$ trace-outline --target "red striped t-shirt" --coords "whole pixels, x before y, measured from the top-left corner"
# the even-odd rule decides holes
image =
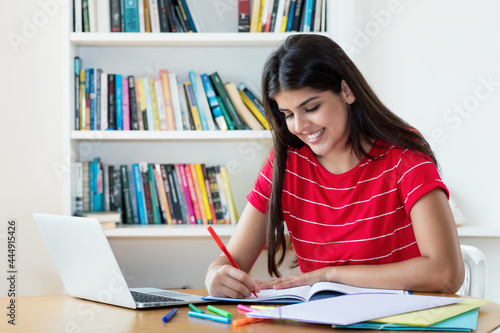
[[[287,163],[282,195],[282,207],[284,219],[293,244],[301,271],[307,272],[330,265],[363,264],[381,264],[397,262],[420,256],[409,213],[414,203],[422,196],[437,188],[442,188],[449,197],[448,191],[431,159],[419,153],[379,142],[384,148],[374,145],[369,154],[374,158],[365,158],[354,168],[342,174],[331,174],[320,164],[313,153],[307,145],[298,149],[290,148]],[[266,214],[272,185],[271,181],[273,154],[271,151],[252,190],[246,198],[258,210]]]

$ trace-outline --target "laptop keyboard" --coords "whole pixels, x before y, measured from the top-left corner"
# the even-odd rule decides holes
[[[169,297],[159,296],[132,291],[131,292],[135,302],[143,303],[156,302],[171,302],[182,301],[184,300]]]

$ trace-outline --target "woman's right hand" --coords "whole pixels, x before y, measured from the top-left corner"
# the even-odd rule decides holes
[[[252,291],[256,293],[260,292],[259,282],[257,280],[253,279],[245,272],[236,268],[229,264],[211,265],[208,271],[205,282],[210,296],[217,297],[235,298],[235,299],[248,297],[252,295]]]

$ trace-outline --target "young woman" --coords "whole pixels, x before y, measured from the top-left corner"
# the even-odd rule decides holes
[[[266,114],[272,128],[274,145],[248,198],[248,202],[227,247],[242,270],[234,269],[223,254],[209,266],[205,283],[212,296],[243,298],[267,288],[284,288],[312,284],[319,281],[330,281],[365,287],[401,289],[416,291],[455,293],[463,283],[464,271],[455,224],[448,202],[449,193],[438,172],[436,157],[420,133],[385,107],[372,90],[354,64],[340,47],[328,37],[311,34],[299,34],[288,37],[267,59],[262,76],[263,98]],[[301,273],[281,278],[278,270],[287,248],[286,232],[291,239]],[[247,274],[266,244],[268,253],[268,271],[278,278],[267,281],[256,281]]]

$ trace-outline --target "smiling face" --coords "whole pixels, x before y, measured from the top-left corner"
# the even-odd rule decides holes
[[[345,145],[347,141],[349,133],[348,126],[348,104],[354,103],[355,98],[345,82],[342,82],[342,92],[338,95],[330,91],[323,91],[319,92],[308,88],[296,90],[284,91],[279,92],[274,98],[280,111],[284,114],[288,130],[309,146],[314,153],[320,158],[325,158],[329,155],[345,151]]]

